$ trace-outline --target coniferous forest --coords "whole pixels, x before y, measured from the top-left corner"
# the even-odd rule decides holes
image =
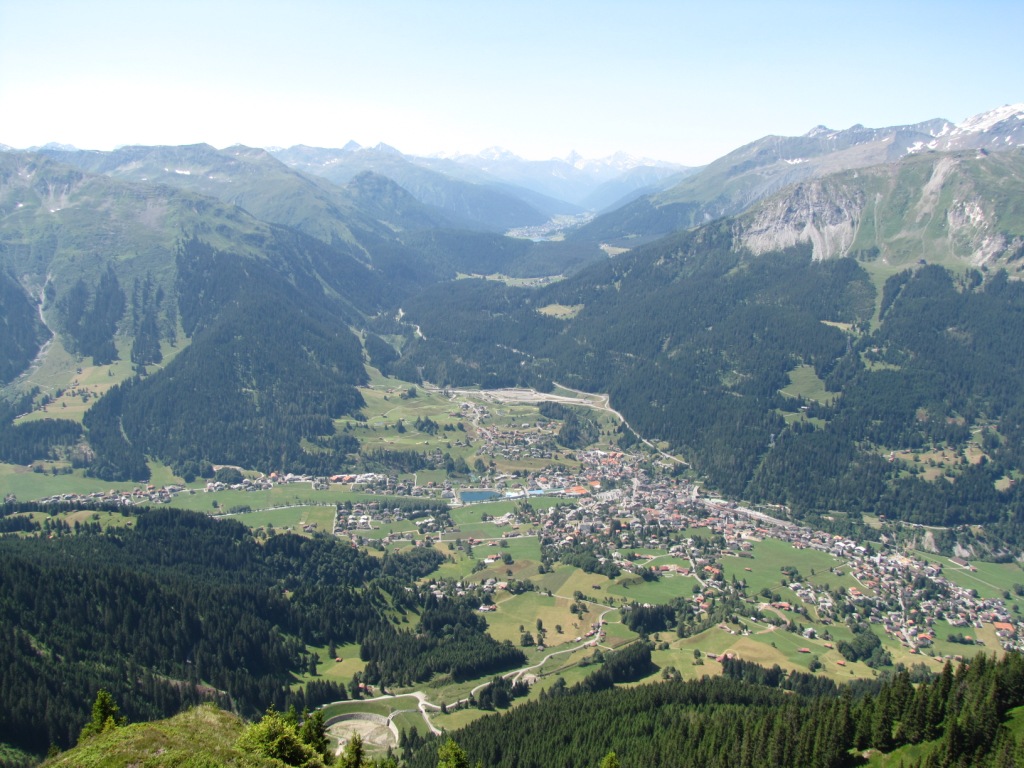
[[[472,762],[503,768],[596,766],[613,751],[622,765],[668,765],[730,768],[841,767],[865,764],[858,755],[867,749],[889,751],[904,745],[937,742],[924,761],[902,763],[923,768],[1018,766],[1024,758],[1024,743],[1001,722],[1010,708],[1024,704],[1024,659],[1014,653],[998,661],[983,655],[955,668],[948,662],[940,673],[916,685],[905,668],[884,680],[839,686],[811,675],[804,675],[812,684],[796,691],[785,673],[746,662],[724,660],[722,677],[597,691],[589,678],[575,687],[555,687],[541,700],[524,704],[504,714],[483,718],[453,734]],[[418,746],[408,764],[413,768],[430,768],[437,764],[437,740]]]
[[[86,525],[76,532],[47,539],[0,538],[0,630],[3,634],[0,668],[0,739],[41,754],[51,743],[65,748],[74,743],[98,688],[110,690],[133,722],[167,716],[192,703],[207,699],[249,716],[271,706],[301,708],[347,697],[344,686],[315,681],[305,689],[289,690],[291,683],[314,662],[305,647],[358,642],[372,635],[380,644],[401,636],[392,622],[424,608],[417,593],[405,590],[406,585],[436,568],[441,556],[428,550],[378,559],[326,537],[307,539],[292,535],[275,536],[261,545],[240,523],[214,520],[199,514],[160,509],[140,514],[137,527],[102,533]],[[486,637],[473,656],[459,658],[466,675],[502,669],[520,659]]]
[[[388,366],[400,376],[456,385],[551,387],[554,382],[588,391],[605,392],[637,433],[667,441],[696,471],[727,494],[787,505],[795,514],[813,518],[839,509],[855,520],[863,513],[928,525],[984,524],[992,539],[1015,547],[1024,541],[1024,493],[1018,484],[996,483],[1024,468],[1020,447],[1024,350],[1018,329],[1024,306],[1024,285],[1003,273],[955,275],[942,267],[928,265],[896,274],[884,286],[876,328],[872,327],[876,293],[865,269],[851,258],[815,263],[805,248],[751,258],[735,247],[727,224],[712,225],[638,249],[538,292],[481,281],[463,281],[443,290],[455,296],[455,306],[443,309],[430,288],[406,307],[428,341],[411,338],[401,358]],[[961,453],[978,430],[990,432],[988,461],[962,467],[955,483],[930,483],[885,460],[888,451],[948,446]],[[809,365],[831,393],[843,393],[828,404],[782,396],[790,370]],[[570,320],[556,320],[534,310],[547,304],[584,307]],[[644,307],[644,323],[636,323],[637,307]]]

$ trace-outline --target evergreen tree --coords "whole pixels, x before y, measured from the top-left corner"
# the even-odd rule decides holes
[[[339,768],[366,768],[369,764],[365,756],[364,745],[361,737],[358,733],[353,735],[346,745],[338,763]]]
[[[469,761],[466,753],[453,739],[449,738],[438,748],[438,759],[437,768],[469,768]]]
[[[260,756],[279,760],[286,765],[301,768],[324,768],[324,763],[317,751],[301,738],[295,725],[289,721],[288,717],[277,712],[271,708],[259,721],[248,726],[235,744],[241,751]]]
[[[127,724],[127,718],[120,716],[120,710],[113,697],[106,689],[100,689],[93,704],[91,719],[82,730],[79,737],[80,741],[107,731]]]
[[[328,763],[330,756],[330,743],[326,733],[326,724],[323,711],[318,709],[312,713],[305,712],[299,732],[300,738],[317,752]]]

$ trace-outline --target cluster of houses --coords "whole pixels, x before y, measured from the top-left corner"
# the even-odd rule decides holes
[[[783,540],[798,549],[814,549],[837,558],[836,576],[848,573],[859,586],[828,589],[805,580],[787,584],[803,604],[799,609],[781,600],[780,610],[811,609],[825,625],[842,618],[850,606],[914,653],[933,646],[940,623],[967,629],[991,625],[1005,650],[1024,650],[1024,620],[1009,611],[1002,598],[984,598],[946,577],[940,563],[907,556],[886,542],[863,543],[844,536],[813,530],[771,516],[767,511],[747,509],[721,499],[705,498],[693,484],[669,477],[649,478],[641,466],[641,457],[626,454],[590,451],[576,455],[584,463],[578,474],[551,466],[522,480],[521,490],[576,497],[572,506],[561,505],[538,511],[524,504],[503,521],[523,527],[527,535],[535,534],[557,549],[589,544],[625,569],[641,572],[645,568],[697,578],[704,589],[725,588],[721,562],[723,557],[749,558],[764,538]],[[667,555],[689,559],[689,567],[675,563],[655,563],[659,555],[647,555],[631,563],[615,551],[636,547],[664,549]],[[690,539],[679,542],[678,532],[693,528],[708,529],[710,536],[696,547]],[[947,568],[973,569],[968,562],[955,557]]]
[[[515,461],[530,459],[552,460],[559,451],[555,438],[555,429],[550,426],[545,427],[525,425],[519,428],[509,428],[478,426],[477,431],[477,455],[493,458],[497,456]]]
[[[39,499],[38,503],[45,504],[70,503],[75,504],[115,504],[121,506],[146,506],[154,504],[168,504],[177,496],[182,493],[193,494],[197,492],[193,489],[189,489],[183,486],[175,485],[157,486],[150,484],[142,486],[137,486],[130,490],[118,490],[98,491],[86,494],[70,493],[56,495]]]

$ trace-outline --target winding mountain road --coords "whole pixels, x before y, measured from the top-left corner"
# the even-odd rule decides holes
[[[399,714],[418,711],[427,726],[433,734],[438,735],[442,733],[431,720],[427,710],[441,712],[441,706],[431,702],[422,690],[388,694],[358,700],[365,702],[387,701],[406,696],[417,698],[418,705],[416,710],[408,709],[395,710],[387,716],[389,722]],[[569,654],[589,646],[596,641],[589,639],[569,647],[553,651],[544,655],[540,661],[503,674],[502,678],[510,680],[514,683],[519,682],[523,675],[542,667],[552,658],[564,654]],[[467,697],[457,700],[452,706],[467,703],[491,683],[488,681],[473,687]],[[606,614],[616,609],[591,601],[582,601],[603,609],[598,619],[598,623],[603,623]],[[555,595],[567,599],[572,599],[561,595]],[[608,646],[602,646],[609,650]]]

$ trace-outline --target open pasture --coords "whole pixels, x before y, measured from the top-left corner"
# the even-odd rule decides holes
[[[630,574],[623,575],[607,588],[607,593],[624,599],[628,602],[633,602],[659,604],[665,604],[676,598],[682,597],[686,598],[692,596],[694,586],[699,586],[699,582],[694,577],[673,573],[669,573],[662,576],[656,581],[645,581],[641,577]]]
[[[1010,591],[1011,602],[1024,601],[1014,594],[1014,585],[1024,585],[1024,569],[1017,562],[1005,563],[994,563],[969,560],[970,569],[956,564],[950,559],[940,555],[924,552],[914,552],[913,555],[919,559],[942,564],[942,573],[945,578],[967,589],[975,589],[982,598],[1001,598],[1004,591]]]
[[[774,592],[782,589],[784,580],[788,582],[794,580],[782,572],[782,568],[797,568],[801,578],[820,587],[827,583],[832,588],[855,586],[865,592],[869,591],[850,576],[845,561],[828,553],[808,548],[798,549],[787,542],[766,537],[763,541],[755,542],[750,557],[722,557],[720,563],[726,580],[730,581],[734,577],[738,580],[746,580],[749,593],[755,593],[767,588]],[[836,576],[835,570],[843,571],[843,576]]]
[[[383,698],[375,698],[375,700],[357,700],[353,699],[326,705],[323,709],[326,718],[353,712],[363,712],[387,717],[396,712],[418,708],[418,699],[414,696],[404,695],[398,695],[393,697]]]
[[[225,516],[229,519],[235,519],[251,528],[257,528],[271,526],[276,529],[289,529],[297,533],[302,533],[302,527],[307,525],[316,524],[316,532],[325,533],[332,533],[336,511],[334,506],[298,506],[286,508],[262,510]]]
[[[830,392],[826,389],[824,381],[818,377],[812,365],[800,365],[788,372],[790,384],[780,390],[781,394],[793,398],[801,397],[805,400],[811,400],[829,406],[839,394]]]
[[[20,500],[38,499],[58,495],[71,494],[86,495],[97,492],[104,493],[108,491],[131,491],[136,488],[144,487],[147,483],[129,482],[115,482],[86,477],[83,469],[76,469],[68,474],[52,474],[50,468],[54,466],[62,469],[67,465],[62,462],[35,462],[45,470],[37,473],[29,466],[0,463],[0,486],[5,494],[12,493]],[[158,487],[169,484],[182,484],[164,464],[150,462],[152,478],[147,482]],[[180,506],[177,502],[190,498],[184,493],[175,499],[175,506]]]
[[[548,597],[544,594],[535,591],[513,596],[498,597],[495,602],[498,610],[486,614],[489,635],[500,641],[508,640],[518,647],[523,631],[531,633],[536,639],[537,631],[537,620],[541,620],[546,636],[546,646],[558,646],[569,642],[582,633],[572,625],[580,620],[568,610],[573,601],[564,598]],[[557,625],[562,627],[561,634],[556,631]],[[526,648],[527,655],[532,652],[530,648]]]

